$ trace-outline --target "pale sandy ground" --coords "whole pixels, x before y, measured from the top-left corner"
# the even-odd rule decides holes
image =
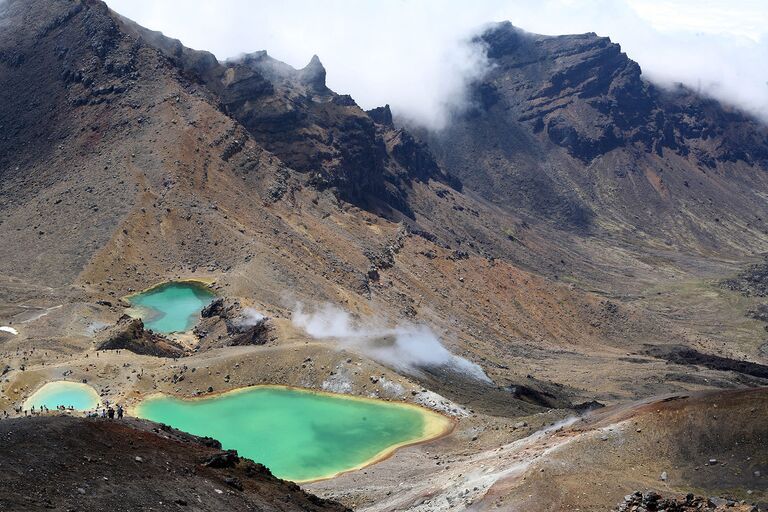
[[[374,465],[335,478],[309,485],[315,492],[340,499],[348,505],[356,507],[376,501],[385,502],[403,482],[429,482],[438,488],[457,479],[453,472],[445,473],[454,461],[478,466],[495,458],[494,447],[517,440],[561,417],[563,413],[554,412],[527,419],[531,426],[513,426],[522,419],[495,417],[473,412],[412,380],[357,354],[338,348],[331,342],[317,342],[294,330],[289,321],[275,320],[276,341],[264,346],[231,347],[213,350],[177,360],[137,355],[127,351],[97,351],[91,346],[92,338],[80,337],[70,345],[44,341],[46,329],[89,330],[114,320],[83,306],[69,306],[63,309],[75,309],[84,318],[74,327],[67,319],[47,315],[45,324],[38,327],[35,338],[16,337],[13,341],[5,340],[3,358],[13,369],[2,378],[0,407],[10,413],[44,383],[63,379],[78,382],[87,381],[103,398],[130,408],[143,397],[159,392],[188,397],[208,394],[209,385],[218,393],[248,385],[275,384],[303,387],[388,400],[400,400],[428,407],[453,418],[456,426],[448,436],[435,441],[399,449],[393,455]],[[491,479],[483,477],[480,486],[486,489],[491,483]],[[418,501],[423,491],[414,488],[411,492]],[[360,480],[377,484],[358,488]]]
[[[9,413],[45,382],[63,379],[79,382],[85,379],[105,399],[130,407],[143,397],[159,392],[187,397],[205,395],[209,386],[215,394],[245,386],[273,383],[420,404],[453,416],[457,427],[447,436],[429,443],[401,448],[381,462],[335,478],[305,485],[313,493],[338,500],[358,510],[380,511],[409,510],[543,510],[541,502],[533,508],[515,508],[527,500],[528,482],[543,478],[539,467],[573,443],[596,433],[595,427],[584,428],[580,419],[571,426],[562,426],[572,413],[562,410],[537,408],[504,416],[485,413],[449,399],[417,382],[332,343],[313,340],[297,330],[277,311],[273,312],[274,340],[264,346],[231,347],[211,350],[178,360],[141,356],[125,351],[94,351],[94,334],[117,319],[119,313],[79,302],[58,307],[42,307],[34,312],[21,311],[22,321],[13,322],[20,334],[2,333],[2,362],[11,368],[0,381],[0,410]],[[645,357],[643,365],[602,354],[587,357],[569,353],[551,353],[546,360],[520,358],[518,372],[528,371],[563,382],[587,395],[599,389],[599,398],[611,403],[627,402],[628,393],[655,389],[654,375],[685,369]],[[723,377],[715,371],[699,370],[695,371],[699,383],[682,383],[671,391],[690,392],[706,388],[706,381]],[[624,485],[604,491],[592,490],[605,506],[619,493],[631,490]],[[606,428],[618,428],[619,418]],[[595,482],[606,477],[597,471]],[[614,382],[612,389],[604,386],[608,381]],[[553,503],[561,498],[549,496]]]

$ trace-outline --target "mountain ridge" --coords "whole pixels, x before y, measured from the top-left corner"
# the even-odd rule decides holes
[[[629,59],[616,44],[593,34],[566,36],[537,36],[503,23],[487,30],[480,38],[486,46],[492,70],[471,88],[474,107],[443,133],[422,133],[443,167],[460,178],[465,186],[511,211],[547,218],[588,235],[622,238],[630,229],[637,240],[646,239],[690,252],[708,252],[714,248],[744,254],[766,251],[765,205],[760,191],[766,190],[765,170],[768,152],[768,128],[745,115],[683,89],[669,93],[645,81],[638,65]]]

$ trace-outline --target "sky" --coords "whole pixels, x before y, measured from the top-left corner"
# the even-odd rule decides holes
[[[181,40],[186,46],[213,52],[221,61],[250,51],[265,50],[272,56],[300,69],[317,53],[327,70],[327,85],[339,93],[350,94],[365,109],[389,103],[395,116],[437,130],[447,125],[451,112],[465,105],[467,85],[487,71],[489,65],[481,48],[469,41],[490,22],[508,21],[528,31],[549,35],[594,32],[620,43],[624,51],[640,65],[646,78],[664,87],[681,83],[768,120],[768,0],[440,0],[159,0],[106,0],[111,8],[151,29]]]

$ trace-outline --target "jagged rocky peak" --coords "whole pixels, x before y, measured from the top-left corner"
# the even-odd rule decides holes
[[[642,138],[635,130],[649,121],[654,106],[652,92],[642,78],[640,66],[626,56],[619,45],[594,33],[558,36],[545,36],[527,33],[506,22],[488,29],[480,38],[487,48],[487,54],[495,66],[489,77],[477,91],[482,106],[488,108],[500,100],[516,112],[519,121],[531,123],[535,132],[544,132],[552,142],[567,149],[575,157],[587,161],[616,147]]]
[[[501,23],[492,24],[477,38],[475,42],[480,42],[486,45],[488,58],[497,59],[504,55],[513,53],[520,45],[523,38],[532,38],[537,36],[514,26],[510,21],[500,22]]]
[[[753,124],[748,115],[736,112],[723,115],[729,109],[682,87],[672,94],[644,80],[640,66],[623,52],[620,45],[594,33],[554,36],[531,34],[505,22],[491,26],[478,39],[486,48],[487,55],[494,65],[488,75],[475,85],[474,94],[482,114],[497,106],[506,110],[547,140],[566,149],[574,157],[586,163],[619,147],[634,146],[661,155],[665,148],[686,157],[694,148],[701,163],[711,167],[717,160],[734,161],[739,158],[752,164],[765,137],[755,136],[740,128],[728,128],[732,132],[738,132],[738,144],[734,145],[732,140],[700,150],[689,139],[701,140],[713,136],[726,125]],[[737,151],[737,145],[747,145],[758,151]]]
[[[324,92],[328,90],[326,86],[326,71],[319,58],[317,55],[313,55],[309,63],[299,72],[302,82],[311,87],[316,91],[320,92]]]
[[[243,68],[257,73],[267,80],[277,85],[285,85],[289,87],[305,87],[309,93],[326,96],[331,92],[326,85],[326,71],[318,57],[314,55],[308,64],[303,69],[296,69],[289,65],[270,56],[267,51],[263,50],[245,54],[236,58],[227,60],[225,64],[228,70],[236,70],[237,74],[242,75]]]
[[[369,116],[375,123],[386,126],[394,126],[392,113],[389,104],[387,104],[382,107],[377,107],[373,109],[365,111]]]
[[[294,78],[297,72],[294,68],[289,65],[270,56],[266,50],[254,51],[256,52],[247,53],[235,58],[229,59],[224,63],[227,68],[243,67],[260,73],[267,79],[274,81],[288,80]]]
[[[578,34],[551,36],[531,33],[514,26],[509,22],[502,22],[489,27],[478,39],[486,48],[488,58],[508,64],[514,61],[522,65],[534,64],[534,59],[552,62],[556,60],[564,69],[580,62],[585,65],[587,61],[600,66],[612,64],[620,67],[626,65],[639,74],[640,67],[622,52],[619,44],[612,42],[610,38],[599,36],[593,32]]]

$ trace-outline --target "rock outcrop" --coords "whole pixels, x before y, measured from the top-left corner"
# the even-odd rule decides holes
[[[759,263],[751,265],[735,277],[725,280],[720,283],[723,288],[738,292],[744,296],[748,297],[752,296],[761,297],[768,297],[768,262]]]
[[[759,512],[759,507],[744,502],[726,498],[714,497],[707,498],[690,493],[683,497],[675,497],[665,498],[653,491],[643,492],[638,491],[624,497],[624,501],[615,508],[615,512],[653,512],[657,511],[678,512],[689,512],[705,510],[715,512]]]
[[[134,318],[124,314],[114,326],[101,333],[97,340],[97,350],[128,350],[137,354],[173,358],[185,356],[185,350],[181,345],[167,338],[144,327],[143,321],[139,318]]]
[[[201,311],[202,320],[196,327],[194,331],[200,341],[199,350],[205,350],[216,347],[250,345],[263,345],[270,341],[271,329],[268,318],[249,308],[244,308],[240,302],[225,298],[218,298]]]

